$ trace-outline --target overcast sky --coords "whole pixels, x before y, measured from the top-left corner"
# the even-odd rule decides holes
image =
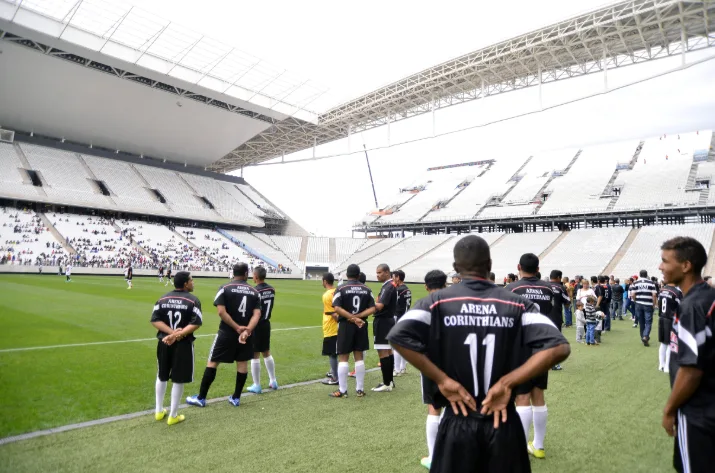
[[[308,230],[324,237],[349,235],[352,223],[375,207],[363,153],[354,153],[367,144],[380,208],[387,204],[397,191],[430,166],[492,158],[508,159],[510,155],[635,138],[645,138],[663,133],[715,129],[715,92],[711,78],[715,76],[715,60],[692,68],[537,114],[410,144],[398,143],[480,125],[540,109],[536,87],[437,111],[435,131],[430,114],[391,125],[389,136],[385,127],[317,148],[315,155],[340,157],[303,163],[247,168],[243,177]],[[510,1],[506,10],[503,2],[461,2],[448,0],[439,2],[366,0],[358,5],[331,1],[238,2],[223,0],[188,1],[178,0],[142,0],[141,7],[157,13],[331,88],[334,103],[344,102],[420,70],[503,39],[507,39],[603,5],[604,1]],[[595,75],[543,86],[543,103],[545,107],[604,91],[603,76]],[[675,68],[681,63],[679,57],[608,72],[610,89]],[[312,158],[312,149],[286,156],[286,160]],[[689,55],[688,63],[711,56],[712,50]]]

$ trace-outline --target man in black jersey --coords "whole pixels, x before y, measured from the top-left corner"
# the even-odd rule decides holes
[[[461,283],[436,292],[419,301],[400,321],[387,337],[409,362],[437,384],[438,389],[434,394],[434,405],[445,408],[450,404],[440,425],[430,471],[434,473],[501,472],[517,473],[531,471],[528,456],[524,448],[525,436],[513,403],[512,389],[547,370],[570,354],[568,342],[548,318],[540,314],[534,303],[495,285],[486,279],[491,267],[489,245],[475,234],[461,239],[454,247],[454,266],[463,278]],[[537,346],[542,349],[525,361],[520,354]]]
[[[395,312],[397,304],[397,290],[395,285],[391,278],[390,267],[386,264],[380,264],[376,269],[377,280],[382,283],[378,298],[374,306],[371,310],[374,315],[373,336],[374,334],[374,347],[378,353],[383,381],[376,386],[372,391],[379,392],[390,392],[394,387],[394,356],[386,336],[395,324]]]
[[[527,444],[528,451],[537,458],[545,458],[544,442],[546,430],[548,411],[545,402],[544,393],[548,385],[548,371],[516,388],[516,409],[520,416],[527,440],[532,422],[534,426],[534,441]],[[518,269],[521,279],[506,286],[506,289],[532,301],[540,313],[548,317],[552,315],[554,294],[551,284],[541,280],[539,276],[539,257],[532,253],[526,253],[519,259]],[[530,357],[533,348],[529,348],[523,355],[524,359]]]
[[[658,322],[659,358],[659,370],[669,374],[669,367],[670,353],[669,349],[670,335],[674,318],[683,296],[681,290],[670,283],[662,287],[659,293],[658,300],[659,315]]]
[[[395,312],[395,323],[410,309],[411,305],[412,294],[410,289],[405,283],[405,273],[401,270],[397,270],[392,273],[393,277],[393,283],[395,284],[397,292],[397,304]],[[394,353],[395,365],[393,373],[394,376],[401,376],[406,373],[406,361],[398,353]]]
[[[253,269],[253,278],[256,285],[255,287],[261,298],[261,317],[260,321],[256,327],[254,337],[254,355],[251,364],[251,371],[253,383],[247,390],[259,395],[262,391],[260,380],[261,369],[260,362],[260,356],[263,355],[264,362],[269,376],[269,387],[274,390],[278,389],[277,379],[275,373],[275,363],[270,351],[270,345],[271,325],[270,320],[275,300],[275,289],[265,282],[267,271],[263,266],[258,266]]]
[[[167,269],[166,281],[165,286],[169,285],[172,279],[172,269],[170,264]]]
[[[156,398],[155,419],[160,422],[168,414],[163,405],[168,379],[172,380],[171,400],[169,417],[167,421],[168,425],[173,425],[185,420],[185,415],[178,415],[178,407],[183,394],[184,384],[193,382],[194,363],[193,334],[202,324],[201,302],[193,294],[194,284],[189,272],[178,272],[174,279],[175,289],[161,297],[154,306],[150,322],[158,331],[157,359],[158,371],[155,389]]]
[[[164,276],[164,269],[163,265],[161,266],[160,266],[158,270],[159,282],[163,282]]]
[[[356,391],[357,397],[365,397],[364,387],[365,367],[363,359],[363,352],[369,349],[368,328],[367,317],[374,312],[375,304],[371,289],[358,281],[358,277],[361,275],[359,266],[351,263],[346,270],[347,282],[335,290],[333,298],[333,307],[338,315],[338,331],[337,350],[339,362],[338,367],[338,377],[339,389],[329,395],[335,398],[347,398],[347,382],[349,367],[348,362],[350,353],[354,354],[355,365]]]
[[[706,251],[701,243],[691,237],[676,237],[662,244],[662,261],[659,268],[663,274],[665,283],[679,286],[684,296],[674,319],[670,340],[670,377],[672,390],[664,409],[662,425],[670,437],[676,435],[674,446],[674,467],[679,472],[711,472],[715,463],[715,345],[714,330],[715,289],[702,280],[701,272],[707,261]]]
[[[563,323],[563,315],[564,309],[570,307],[571,300],[562,282],[562,272],[559,270],[552,270],[550,274],[550,282],[554,296],[553,303],[553,307],[551,312],[548,316],[550,319],[561,332]],[[562,369],[561,365],[558,364],[551,369],[558,371]]]
[[[598,284],[594,286],[594,291],[597,298],[597,305],[600,311],[604,313],[605,317],[603,321],[603,331],[610,331],[611,325],[610,309],[612,297],[612,292],[606,276],[602,275],[598,277]]]
[[[244,263],[238,263],[233,268],[234,279],[220,287],[215,297],[214,302],[221,320],[218,332],[211,347],[207,364],[201,383],[199,394],[187,398],[186,403],[200,407],[205,407],[207,394],[215,378],[218,364],[236,362],[237,371],[234,394],[228,398],[229,403],[236,407],[240,406],[240,397],[247,378],[247,361],[253,359],[254,348],[252,334],[261,317],[261,298],[259,292],[247,283],[249,266]]]
[[[126,270],[125,273],[125,278],[128,284],[128,288],[126,289],[132,289],[132,287],[133,269],[131,265],[129,265]]]

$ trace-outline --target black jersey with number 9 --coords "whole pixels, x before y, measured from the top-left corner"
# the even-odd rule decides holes
[[[521,364],[524,348],[546,349],[568,342],[548,318],[540,314],[534,303],[482,279],[465,279],[461,283],[434,293],[421,300],[399,320],[388,336],[388,340],[393,344],[423,353],[451,378],[459,382],[481,403],[491,385]],[[434,399],[437,406],[444,407],[449,403],[438,391]]]
[[[374,306],[375,302],[371,289],[364,285],[354,280],[349,280],[348,282],[336,289],[333,298],[333,306],[342,308],[352,314],[358,314],[365,310]],[[340,323],[347,321],[342,317],[339,320]]]

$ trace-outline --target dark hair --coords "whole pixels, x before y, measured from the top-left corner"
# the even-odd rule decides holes
[[[360,273],[360,267],[356,264],[351,264],[347,267],[346,272],[346,276],[349,278],[353,279],[358,277]]]
[[[490,272],[489,275],[489,280],[493,282],[495,282],[496,277],[494,272]]]
[[[184,289],[185,286],[189,281],[191,279],[190,272],[186,271],[180,271],[175,274],[174,279],[174,287],[177,289]]]
[[[238,263],[234,265],[233,269],[233,273],[234,277],[247,277],[248,273],[248,265],[245,263]]]
[[[266,269],[262,266],[258,266],[254,268],[253,273],[255,278],[262,281],[265,280],[267,272]]]
[[[390,271],[389,265],[384,263],[380,264],[377,267],[378,270],[384,271],[389,273]]]
[[[361,272],[358,275],[357,279],[361,284],[365,284],[366,282],[366,277],[365,273]]]
[[[491,263],[490,250],[488,245],[484,239],[476,235],[468,235],[457,242],[453,250],[454,262],[454,269],[459,273],[470,272],[482,277],[486,277],[491,270]]]
[[[517,280],[518,279],[516,275],[512,273],[509,273],[507,277],[513,282]]]
[[[559,281],[562,277],[562,271],[558,270],[552,270],[550,273],[550,279],[559,279]]]
[[[400,270],[394,270],[392,274],[397,277],[400,281],[404,282],[405,278],[405,274],[404,271]]]
[[[441,289],[446,287],[447,275],[443,271],[439,270],[430,270],[425,276],[425,284],[428,289]]]
[[[607,277],[602,275],[598,277],[598,282],[601,283],[605,283],[607,281]]]
[[[675,237],[663,243],[660,250],[673,250],[679,262],[689,261],[692,265],[694,274],[699,275],[707,262],[707,254],[705,249],[701,243],[692,237]]]
[[[648,277],[648,273],[647,270],[643,269],[644,270],[640,270],[639,275],[640,277],[644,278]]]
[[[620,280],[619,278],[615,278],[615,280],[616,284],[620,284]]]
[[[539,257],[532,253],[525,253],[520,257],[519,263],[521,270],[525,273],[532,274],[536,274],[539,268]]]
[[[329,272],[323,273],[322,280],[327,282],[329,285],[333,285],[335,279],[333,274]]]
[[[541,271],[537,271],[535,275],[535,276],[537,279],[541,279],[542,277],[541,273],[539,272]]]
[[[591,284],[597,284],[598,282],[598,277],[596,276],[591,276],[590,280]]]

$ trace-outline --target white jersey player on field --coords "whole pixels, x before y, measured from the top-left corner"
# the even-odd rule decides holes
[[[72,266],[68,264],[65,270],[66,280],[66,282],[71,282],[71,276]]]

